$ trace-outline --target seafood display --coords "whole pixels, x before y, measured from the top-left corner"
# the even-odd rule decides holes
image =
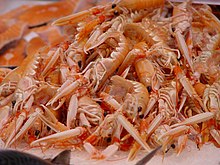
[[[129,151],[128,160],[134,160],[138,152],[142,149],[149,153],[147,159],[151,158],[160,147],[164,154],[172,147],[179,156],[184,149],[188,141],[194,141],[199,149],[204,143],[213,143],[216,147],[220,147],[220,53],[219,49],[220,43],[220,22],[208,5],[192,4],[192,1],[188,0],[182,3],[173,3],[163,0],[120,0],[100,5],[57,19],[50,26],[62,28],[66,36],[56,44],[48,45],[39,37],[33,38],[26,48],[27,57],[23,60],[20,66],[14,69],[6,68],[0,68],[0,147],[5,148],[18,146],[21,142],[26,143],[33,147],[47,148],[83,149],[89,153],[91,159],[107,159],[113,156],[118,150]],[[26,21],[26,26],[36,26],[35,21]],[[26,18],[19,16],[22,20]]]

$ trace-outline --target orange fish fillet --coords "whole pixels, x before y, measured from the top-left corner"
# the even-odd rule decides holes
[[[15,66],[19,66],[24,59],[25,58],[24,51],[26,43],[25,40],[20,40],[16,46],[15,48],[11,48],[7,50],[7,51],[3,53],[5,54],[0,54],[0,65],[6,65]]]
[[[5,31],[4,32],[0,34],[0,49],[6,45],[7,44],[13,41],[17,40],[21,38],[26,26],[27,25],[23,22],[18,22],[14,24]]]
[[[27,22],[29,26],[34,26],[49,22],[50,21],[57,18],[68,15],[72,13],[75,7],[78,0],[76,0],[72,2],[68,1],[66,1],[51,3],[44,5],[37,5],[30,8],[29,8],[18,17],[18,19],[22,21]]]
[[[4,20],[7,21],[11,19],[15,19],[22,13],[29,8],[31,7],[27,5],[23,5],[21,6],[9,11],[9,12],[4,13],[0,15],[0,20]]]

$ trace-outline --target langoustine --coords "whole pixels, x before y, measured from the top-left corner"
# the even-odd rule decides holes
[[[182,16],[187,17],[185,12],[170,17],[169,9],[173,7],[162,1],[155,1],[151,3],[147,1],[132,1],[132,7],[125,1],[121,1],[100,6],[62,18],[54,22],[55,25],[64,26],[71,25],[75,33],[69,40],[51,49],[47,48],[40,49],[36,56],[30,56],[23,65],[31,66],[32,70],[28,71],[28,67],[23,66],[11,72],[1,83],[0,89],[7,89],[7,93],[1,93],[2,113],[7,114],[6,118],[2,119],[4,125],[0,136],[3,140],[6,147],[11,146],[22,137],[27,137],[35,129],[31,129],[35,121],[41,122],[49,127],[51,131],[40,130],[45,132],[36,137],[30,146],[57,147],[84,147],[94,159],[106,159],[113,155],[118,150],[130,150],[129,159],[134,159],[138,151],[143,148],[148,152],[161,145],[164,152],[173,144],[177,144],[176,151],[179,155],[186,145],[187,140],[192,140],[197,143],[202,136],[203,142],[212,141],[207,137],[207,133],[214,139],[217,146],[219,146],[219,95],[219,74],[211,81],[203,81],[198,65],[198,60],[201,56],[200,51],[218,51],[219,47],[218,39],[211,47],[212,42],[205,42],[201,39],[191,44],[200,32],[205,32],[214,38],[219,29],[215,21],[216,28],[212,29],[205,22],[201,25],[205,30],[195,28],[198,18],[204,10],[198,11],[193,10],[196,6],[188,4],[192,10],[190,22],[185,29],[180,32],[182,36],[185,32],[186,37],[180,36],[177,18]],[[13,131],[8,141],[5,134],[8,130],[12,130],[16,120],[23,132]],[[175,45],[170,28],[176,24],[174,35],[177,41],[182,40],[181,45]],[[219,70],[219,65],[213,62],[215,70]],[[26,82],[28,86],[22,87],[20,82]],[[94,146],[101,146],[105,149],[101,151]],[[206,76],[212,76],[208,70]],[[177,4],[172,4],[176,7],[182,7]],[[203,85],[197,85],[201,80]],[[196,63],[190,58],[195,58]],[[44,91],[46,95],[39,93]],[[188,26],[192,29],[187,31]],[[210,58],[214,56],[209,56],[206,60]],[[147,68],[142,69],[142,65]],[[63,118],[58,117],[62,114]],[[205,128],[209,125],[210,129]],[[206,134],[202,131],[205,129]],[[142,9],[148,7],[150,9]]]

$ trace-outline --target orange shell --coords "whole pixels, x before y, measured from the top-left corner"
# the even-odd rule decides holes
[[[206,85],[200,82],[199,82],[195,84],[194,87],[197,93],[200,97],[203,97],[204,91],[206,87]]]

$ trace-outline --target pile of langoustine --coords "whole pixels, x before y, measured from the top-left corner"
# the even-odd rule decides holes
[[[174,146],[177,154],[181,153],[188,140],[194,141],[200,148],[204,143],[213,142],[218,148],[220,144],[220,65],[219,47],[220,39],[220,23],[208,5],[195,5],[188,1],[180,4],[156,0],[130,1],[122,0],[95,7],[57,20],[52,24],[60,26],[71,26],[72,30],[69,34],[69,39],[52,48],[43,45],[37,50],[31,51],[21,65],[9,73],[2,81],[0,85],[0,136],[2,147],[6,148],[16,146],[22,141],[29,143],[31,147],[40,147],[44,148],[53,147],[64,148],[68,147],[83,148],[95,159],[105,159],[110,157],[119,150],[130,150],[129,160],[134,159],[139,150],[143,147],[148,152],[161,145],[164,151]]]

